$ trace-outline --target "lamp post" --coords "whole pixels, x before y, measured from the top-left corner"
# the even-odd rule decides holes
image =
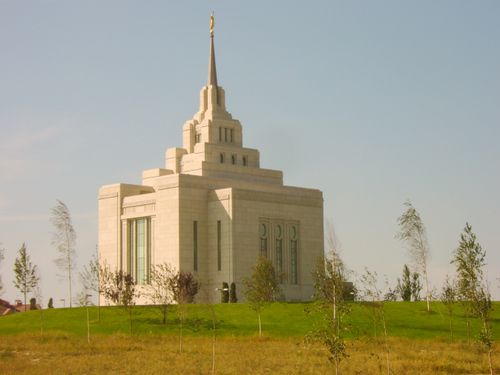
[[[90,326],[89,315],[88,302],[88,298],[92,296],[93,295],[87,294],[85,296],[85,301],[87,320],[87,338],[89,346],[90,344]]]

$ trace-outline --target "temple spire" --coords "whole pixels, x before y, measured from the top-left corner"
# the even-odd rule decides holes
[[[210,85],[217,86],[217,78],[215,58],[214,41],[214,17],[213,12],[210,18],[210,40],[211,38],[210,45],[209,65],[208,72],[208,81],[207,85]]]

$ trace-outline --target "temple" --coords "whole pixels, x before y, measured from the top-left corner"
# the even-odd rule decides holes
[[[198,112],[182,126],[183,142],[182,148],[168,148],[165,154],[164,168],[143,170],[141,186],[123,183],[103,186],[99,191],[99,259],[114,269],[120,269],[131,274],[139,285],[147,285],[153,265],[166,262],[176,269],[193,273],[201,283],[201,289],[196,298],[196,302],[216,302],[221,299],[219,289],[223,282],[235,283],[239,301],[245,301],[242,279],[248,277],[259,256],[267,256],[282,275],[282,300],[293,301],[310,300],[313,292],[312,272],[318,257],[323,256],[323,196],[320,190],[287,186],[283,185],[283,175],[281,171],[261,168],[259,150],[243,146],[242,124],[227,111],[225,91],[218,83],[215,54],[212,17],[210,32],[210,46],[207,84],[201,89]]]

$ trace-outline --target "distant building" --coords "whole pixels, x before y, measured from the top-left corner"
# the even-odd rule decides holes
[[[271,259],[276,269],[284,274],[282,286],[285,300],[309,300],[313,293],[312,271],[317,258],[323,255],[323,196],[320,190],[288,186],[283,185],[283,172],[261,168],[259,150],[243,146],[242,124],[227,111],[225,91],[218,83],[215,60],[213,28],[211,34],[207,85],[201,88],[199,110],[182,128],[183,148],[169,148],[165,154],[165,167],[146,170],[142,173],[142,185],[120,184],[102,186],[99,191],[99,245],[100,259],[114,269],[120,269],[133,275],[138,284],[148,284],[152,265],[166,262],[178,269],[191,272],[201,281],[202,290],[198,294],[197,301],[218,301],[221,294],[214,289],[224,282],[235,282],[239,300],[244,301],[242,278],[249,276],[259,254]],[[134,150],[125,150],[119,157],[122,163],[134,155]],[[266,88],[254,94],[262,96]],[[283,138],[276,138],[274,142],[283,142]]]
[[[16,312],[24,312],[32,310],[38,310],[42,309],[41,305],[39,304],[35,304],[35,309],[32,309],[30,304],[23,304],[21,300],[16,300],[15,303],[15,308]]]
[[[0,316],[3,316],[11,314],[16,313],[16,308],[7,301],[2,299],[0,299]]]

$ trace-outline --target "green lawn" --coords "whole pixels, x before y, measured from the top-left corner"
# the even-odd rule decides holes
[[[427,313],[424,302],[389,302],[384,305],[389,336],[425,339],[444,338],[449,338],[449,320],[444,306],[438,302],[432,303],[432,313]],[[245,304],[198,305],[187,305],[187,316],[184,326],[184,334],[192,336],[206,336],[212,334],[212,308],[215,312],[218,335],[231,336],[242,336],[255,335],[257,330],[257,315]],[[65,309],[50,309],[0,317],[0,335],[39,331],[57,331],[86,336],[86,308]],[[263,330],[266,335],[274,337],[304,336],[313,329],[319,318],[313,304],[303,303],[275,303],[264,308],[262,316]],[[179,328],[176,306],[171,307],[166,325],[162,325],[160,311],[154,306],[136,306],[133,313],[133,334],[178,334]],[[100,320],[97,319],[97,307],[89,307],[91,334],[129,333],[128,315],[123,309],[116,307],[102,307]],[[348,334],[351,337],[372,336],[376,333],[370,310],[357,303],[352,303],[352,312],[347,320],[350,327]],[[457,304],[453,321],[455,338],[466,339],[466,323],[461,309]],[[495,302],[493,306],[492,323],[494,335],[500,328],[500,302]],[[476,338],[479,328],[477,319],[472,320],[472,335]],[[380,325],[377,329],[378,336],[382,333]]]

